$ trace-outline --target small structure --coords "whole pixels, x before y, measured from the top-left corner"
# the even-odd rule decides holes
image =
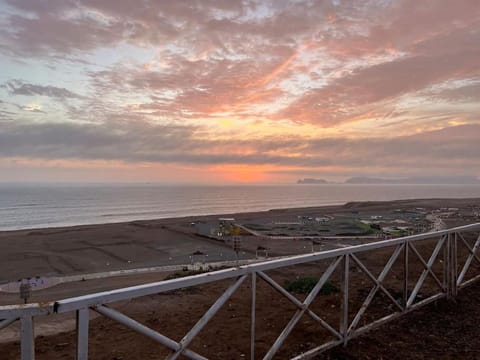
[[[210,223],[203,223],[197,222],[195,226],[196,230],[196,233],[202,236],[211,237],[216,237],[217,233],[217,227],[213,225]]]
[[[206,263],[206,254],[199,250],[197,250],[190,256],[191,258],[192,265],[196,263],[196,262],[200,262],[198,261],[198,257],[202,257],[200,259],[204,261],[200,261],[204,264]],[[195,261],[196,259],[197,261]]]
[[[256,252],[255,254],[257,259],[259,255],[259,252],[264,252],[264,257],[268,258],[268,253],[269,249],[266,247],[264,247],[260,245],[258,246],[257,247]]]
[[[223,217],[222,218],[218,218],[219,223],[222,224],[232,223],[235,222],[235,218],[231,218]]]

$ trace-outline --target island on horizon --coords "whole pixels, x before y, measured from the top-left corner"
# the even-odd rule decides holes
[[[401,178],[385,178],[361,176],[347,178],[344,182],[331,182],[324,179],[309,178],[299,179],[296,184],[402,184],[409,185],[407,184],[418,185],[426,184],[443,185],[475,185],[480,184],[480,179],[474,176],[421,176]]]
[[[307,178],[303,178],[305,179],[299,179],[297,182],[297,184],[328,184],[329,182],[323,179]]]

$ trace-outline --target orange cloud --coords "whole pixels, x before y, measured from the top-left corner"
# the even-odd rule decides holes
[[[260,79],[259,79],[258,83],[263,86],[268,84],[269,83],[274,79],[279,76],[282,72],[286,70],[296,58],[298,54],[298,49],[281,64],[277,67],[270,73],[266,76]]]

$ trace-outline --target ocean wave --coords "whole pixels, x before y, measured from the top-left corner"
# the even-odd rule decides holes
[[[115,213],[105,214],[101,214],[100,217],[119,217],[145,215],[153,215],[168,214],[172,212],[165,210],[157,210],[155,211],[145,211],[135,212]]]

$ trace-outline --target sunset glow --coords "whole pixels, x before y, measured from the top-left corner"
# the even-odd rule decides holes
[[[290,183],[305,176],[337,180],[352,176],[381,176],[480,175],[480,7],[477,0],[444,1],[382,0],[360,1],[335,0],[295,1],[227,0],[213,1],[52,1],[0,0],[0,181],[116,181],[182,183]]]

